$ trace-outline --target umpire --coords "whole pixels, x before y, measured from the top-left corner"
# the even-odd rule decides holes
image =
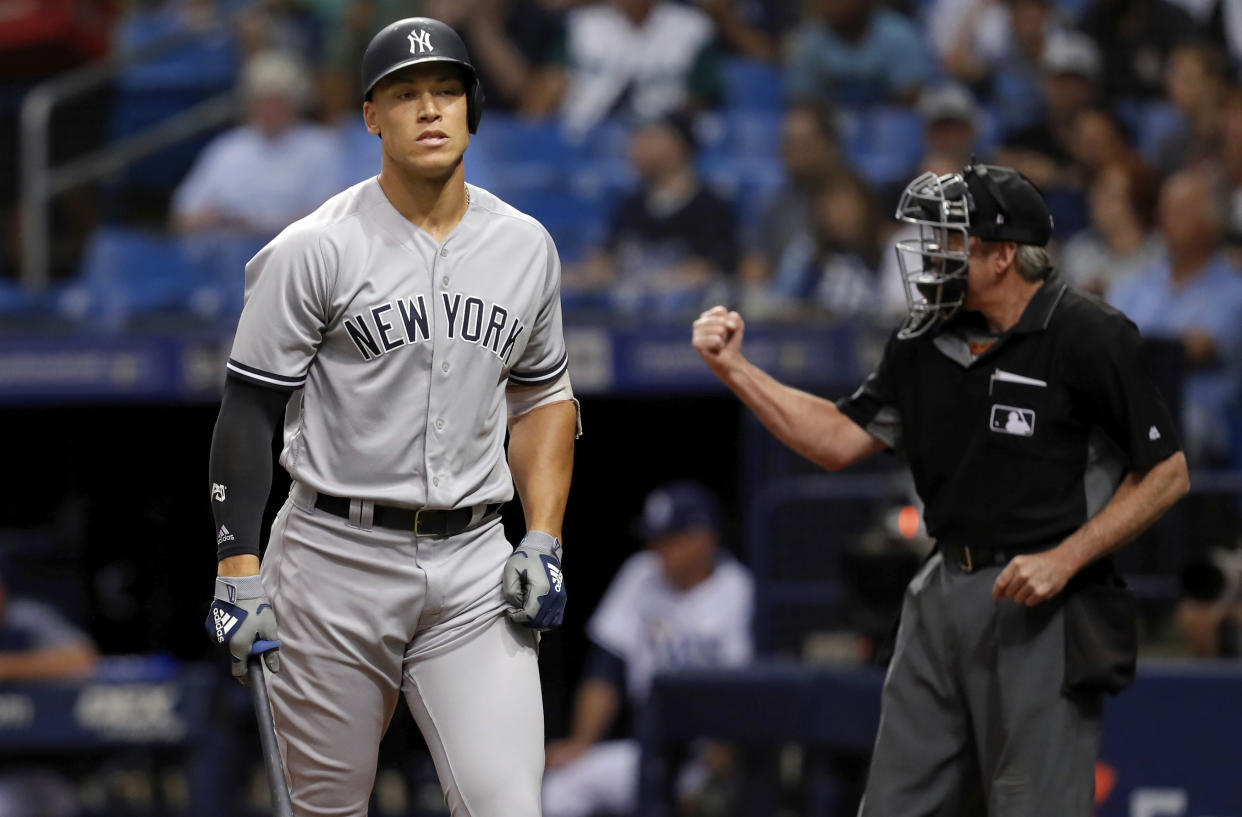
[[[1046,203],[1031,181],[1009,168],[973,164],[959,174],[922,174],[905,188],[896,215],[918,233],[897,246],[910,315],[889,340],[880,364],[855,393],[836,404],[777,382],[742,357],[743,318],[717,306],[694,321],[693,344],[708,365],[783,443],[832,471],[889,448],[905,453],[925,508],[925,522],[939,549],[910,583],[883,694],[883,711],[860,817],[906,817],[960,814],[965,798],[981,781],[991,817],[1089,817],[1092,805],[1103,693],[1120,691],[1132,680],[1136,645],[1133,603],[1108,556],[1148,527],[1189,489],[1187,470],[1167,408],[1140,362],[1140,334],[1124,315],[1069,288],[1053,270],[1044,249],[1053,227]]]

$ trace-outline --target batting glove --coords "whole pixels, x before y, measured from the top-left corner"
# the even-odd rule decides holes
[[[252,655],[262,655],[269,670],[277,673],[280,669],[279,645],[275,613],[265,593],[259,575],[242,577],[217,577],[215,585],[215,595],[206,622],[207,631],[215,642],[226,647],[230,653],[232,675],[245,683],[247,663]]]
[[[504,598],[512,607],[507,614],[513,621],[541,631],[556,627],[562,622],[566,599],[566,595],[560,561],[562,546],[556,538],[542,531],[529,531],[504,566],[502,582]]]

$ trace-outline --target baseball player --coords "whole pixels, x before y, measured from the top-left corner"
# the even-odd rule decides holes
[[[281,233],[247,265],[245,305],[227,365],[228,376],[211,450],[212,503],[220,564],[208,630],[231,652],[234,674],[242,674],[255,640],[280,640],[279,650],[266,654],[274,716],[295,810],[302,817],[366,815],[380,739],[402,695],[427,741],[453,817],[534,817],[539,814],[543,751],[543,719],[536,659],[537,631],[558,625],[565,603],[560,540],[578,415],[568,375],[559,298],[560,264],[551,238],[538,222],[464,180],[462,157],[481,115],[482,93],[464,45],[450,27],[429,18],[393,22],[376,35],[363,56],[364,120],[383,145],[380,174],[344,191]],[[261,567],[258,556],[260,515],[270,486],[269,442],[282,412],[286,429],[280,461],[294,479],[290,495],[277,517]],[[515,550],[504,538],[499,511],[517,485],[529,531]]]
[[[882,715],[861,813],[863,817],[961,813],[962,795],[981,782],[992,817],[1028,815],[1089,816],[1092,806],[1102,693],[1121,690],[1134,675],[1134,610],[1108,555],[1145,529],[1189,489],[1186,467],[1167,408],[1140,364],[1138,331],[1124,315],[1069,288],[1052,269],[1044,247],[1051,235],[1051,216],[1040,192],[1012,169],[973,164],[959,174],[922,174],[905,188],[896,215],[919,232],[897,246],[910,313],[888,342],[878,367],[855,393],[836,404],[780,384],[748,362],[741,353],[744,325],[738,314],[716,306],[694,322],[693,343],[706,362],[783,442],[827,469],[840,469],[889,447],[905,453],[925,509],[925,523],[939,550],[909,584],[882,701]]]
[[[578,691],[570,736],[549,745],[547,755],[549,770],[544,782],[544,817],[586,817],[604,811],[611,814],[630,814],[637,804],[640,749],[637,739],[605,740],[624,698],[636,709],[642,706],[657,672],[692,666],[734,666],[748,661],[752,654],[751,623],[754,585],[748,570],[718,549],[719,515],[715,498],[703,487],[693,482],[674,482],[652,491],[645,501],[639,528],[649,547],[626,560],[588,623],[591,650],[583,682]],[[701,776],[706,760],[682,778]]]

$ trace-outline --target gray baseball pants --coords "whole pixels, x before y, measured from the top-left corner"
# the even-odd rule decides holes
[[[1095,765],[1100,739],[1101,696],[1064,696],[1061,691],[1064,663],[1064,621],[1059,597],[1029,608],[1009,600],[993,600],[991,592],[1001,567],[981,568],[970,574],[936,554],[911,582],[905,597],[894,656],[883,687],[881,720],[859,817],[958,817],[971,789],[981,781],[989,817],[1089,817],[1093,806]]]
[[[277,616],[282,658],[281,672],[269,675],[273,716],[298,817],[365,817],[376,772],[378,745],[402,694],[429,746],[452,817],[538,817],[544,757],[543,717],[534,632],[508,621],[500,587],[502,566],[512,551],[498,519],[451,538],[417,537],[412,533],[381,528],[359,529],[342,518],[313,509],[314,493],[297,484],[277,516],[261,575]]]

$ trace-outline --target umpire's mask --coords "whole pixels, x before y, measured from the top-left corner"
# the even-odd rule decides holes
[[[910,313],[897,333],[901,340],[915,337],[948,320],[962,307],[967,293],[969,238],[973,236],[985,241],[1012,241],[1018,244],[1045,246],[1053,233],[1052,216],[1040,191],[1028,178],[1012,168],[971,163],[961,174],[936,175],[928,171],[915,179],[904,189],[895,217],[917,229],[917,236],[899,240],[896,248]]]
[[[967,286],[970,212],[968,190],[961,174],[936,175],[928,171],[915,179],[903,191],[896,213],[898,219],[917,228],[917,235],[896,242],[896,250],[908,306],[908,315],[897,333],[902,340],[920,336],[936,325],[951,318],[965,302]]]

